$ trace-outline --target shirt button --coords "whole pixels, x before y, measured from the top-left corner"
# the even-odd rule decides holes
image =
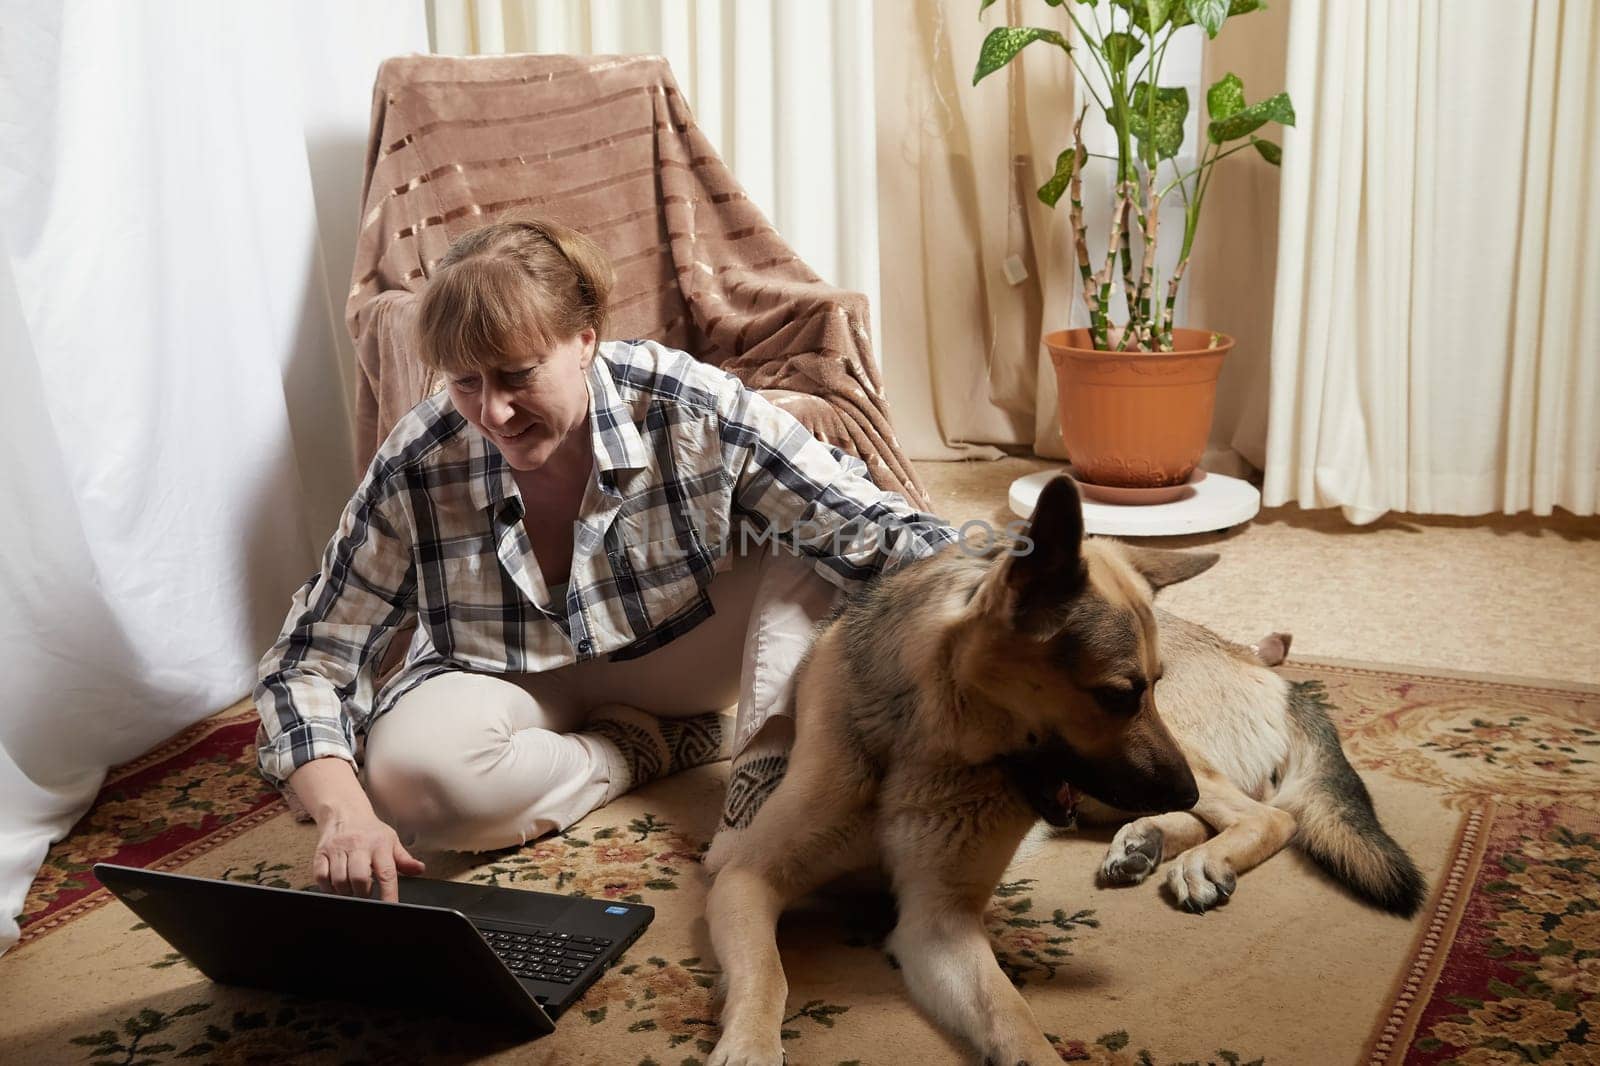
[[[577,650],[582,654],[587,655],[591,653],[592,649],[592,642],[587,639],[581,639],[577,646]]]

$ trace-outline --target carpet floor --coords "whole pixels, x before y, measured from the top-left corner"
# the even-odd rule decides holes
[[[1129,889],[1096,889],[1093,878],[1106,834],[1030,835],[987,915],[998,958],[1068,1062],[1270,1064],[1600,1062],[1600,690],[1401,672],[1348,664],[1295,662],[1284,672],[1326,697],[1387,826],[1429,877],[1429,903],[1410,923],[1360,905],[1293,852],[1246,874],[1230,903],[1201,917],[1175,910],[1153,880]],[[255,711],[246,701],[198,724],[155,752],[112,772],[91,812],[52,851],[26,902],[21,943],[0,962],[0,1063],[492,1062],[680,1066],[702,1063],[717,1034],[711,988],[716,980],[702,910],[706,879],[698,861],[716,821],[726,764],[699,768],[627,796],[560,836],[488,855],[427,855],[430,876],[648,902],[659,911],[652,929],[561,1023],[552,1037],[511,1045],[477,1025],[211,984],[95,882],[88,867],[103,860],[285,887],[308,887],[315,827],[296,822],[255,772]],[[790,1063],[964,1062],[963,1051],[911,1006],[883,949],[883,916],[835,899],[792,913],[779,931],[790,985],[785,1025]],[[270,938],[241,930],[241,940],[271,951]],[[361,959],[328,960],[358,970]]]

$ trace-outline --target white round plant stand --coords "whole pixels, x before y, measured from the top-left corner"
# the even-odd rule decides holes
[[[1086,533],[1101,535],[1150,537],[1180,535],[1226,529],[1248,521],[1260,511],[1260,493],[1254,486],[1243,480],[1207,471],[1204,478],[1192,485],[1190,495],[1172,502],[1147,505],[1119,505],[1083,499],[1083,509]],[[1011,511],[1025,519],[1030,518],[1043,487],[1053,478],[1066,472],[1061,469],[1050,469],[1025,476],[1013,482],[1008,493]]]

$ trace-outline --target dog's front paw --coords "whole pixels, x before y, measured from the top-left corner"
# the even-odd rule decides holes
[[[762,1038],[750,1034],[729,1032],[723,1035],[707,1060],[706,1066],[781,1066],[786,1061],[780,1038],[776,1033],[769,1038]]]
[[[1235,891],[1237,878],[1229,863],[1225,859],[1208,855],[1204,846],[1189,850],[1176,858],[1167,876],[1166,885],[1176,905],[1197,914],[1203,914],[1207,909],[1227,901]]]
[[[1146,819],[1124,825],[1114,838],[1100,869],[1101,884],[1128,885],[1138,884],[1150,875],[1160,863],[1163,849],[1163,834],[1161,829]]]

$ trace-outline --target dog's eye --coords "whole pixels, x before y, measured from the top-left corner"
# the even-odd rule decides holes
[[[1139,710],[1145,686],[1141,680],[1136,682],[1135,687],[1125,688],[1109,686],[1101,686],[1094,689],[1093,694],[1100,706],[1109,713],[1122,716],[1131,716]]]

